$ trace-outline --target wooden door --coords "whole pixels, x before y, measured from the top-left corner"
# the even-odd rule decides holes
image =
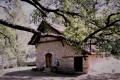
[[[47,53],[46,56],[46,67],[48,68],[52,66],[52,54],[51,53]]]

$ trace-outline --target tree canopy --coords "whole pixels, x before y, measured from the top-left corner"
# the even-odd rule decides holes
[[[11,22],[11,18],[16,17],[10,13],[10,9],[12,9],[16,10],[15,6],[19,6],[17,5],[22,3],[20,2],[27,2],[25,3],[31,5],[36,8],[34,10],[30,15],[31,18],[33,18],[29,20],[37,25],[41,23],[39,22],[42,20],[47,20],[60,24],[64,25],[63,24],[67,27],[65,32],[65,36],[66,34],[68,40],[73,44],[74,44],[79,47],[80,46],[88,44],[92,45],[96,45],[100,49],[103,51],[109,51],[113,54],[115,54],[119,55],[120,51],[119,49],[120,47],[119,45],[120,43],[120,1],[118,0],[48,0],[50,1],[42,0],[4,0],[6,4],[7,5],[3,7],[2,5],[0,6],[7,10],[7,12],[9,15],[9,19],[7,20],[0,19],[0,24],[5,25],[3,26],[30,32],[36,34],[37,34],[40,36],[44,36],[59,37],[66,38],[66,37],[62,35],[48,34],[40,32],[32,28],[27,27]]]

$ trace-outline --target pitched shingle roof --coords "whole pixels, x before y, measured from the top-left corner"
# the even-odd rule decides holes
[[[62,35],[64,34],[62,33],[65,29],[65,27],[63,26],[58,25],[54,23],[50,23],[49,21],[49,23],[45,21],[42,21],[40,25],[37,30],[40,31],[41,31],[42,27],[45,27],[44,24],[48,25],[50,27],[54,30],[59,34],[63,34]],[[28,43],[30,45],[35,45],[38,41],[39,43],[40,37],[41,36],[39,36],[35,34],[34,34],[31,39]]]

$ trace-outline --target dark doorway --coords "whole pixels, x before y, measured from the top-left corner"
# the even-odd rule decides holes
[[[77,71],[82,72],[83,70],[83,58],[81,57],[75,57],[74,60],[74,70]]]
[[[47,53],[46,56],[46,67],[48,68],[52,66],[52,54],[51,53]]]

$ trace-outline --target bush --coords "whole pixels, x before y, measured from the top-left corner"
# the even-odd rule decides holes
[[[39,71],[39,69],[37,68],[32,68],[32,71]]]

